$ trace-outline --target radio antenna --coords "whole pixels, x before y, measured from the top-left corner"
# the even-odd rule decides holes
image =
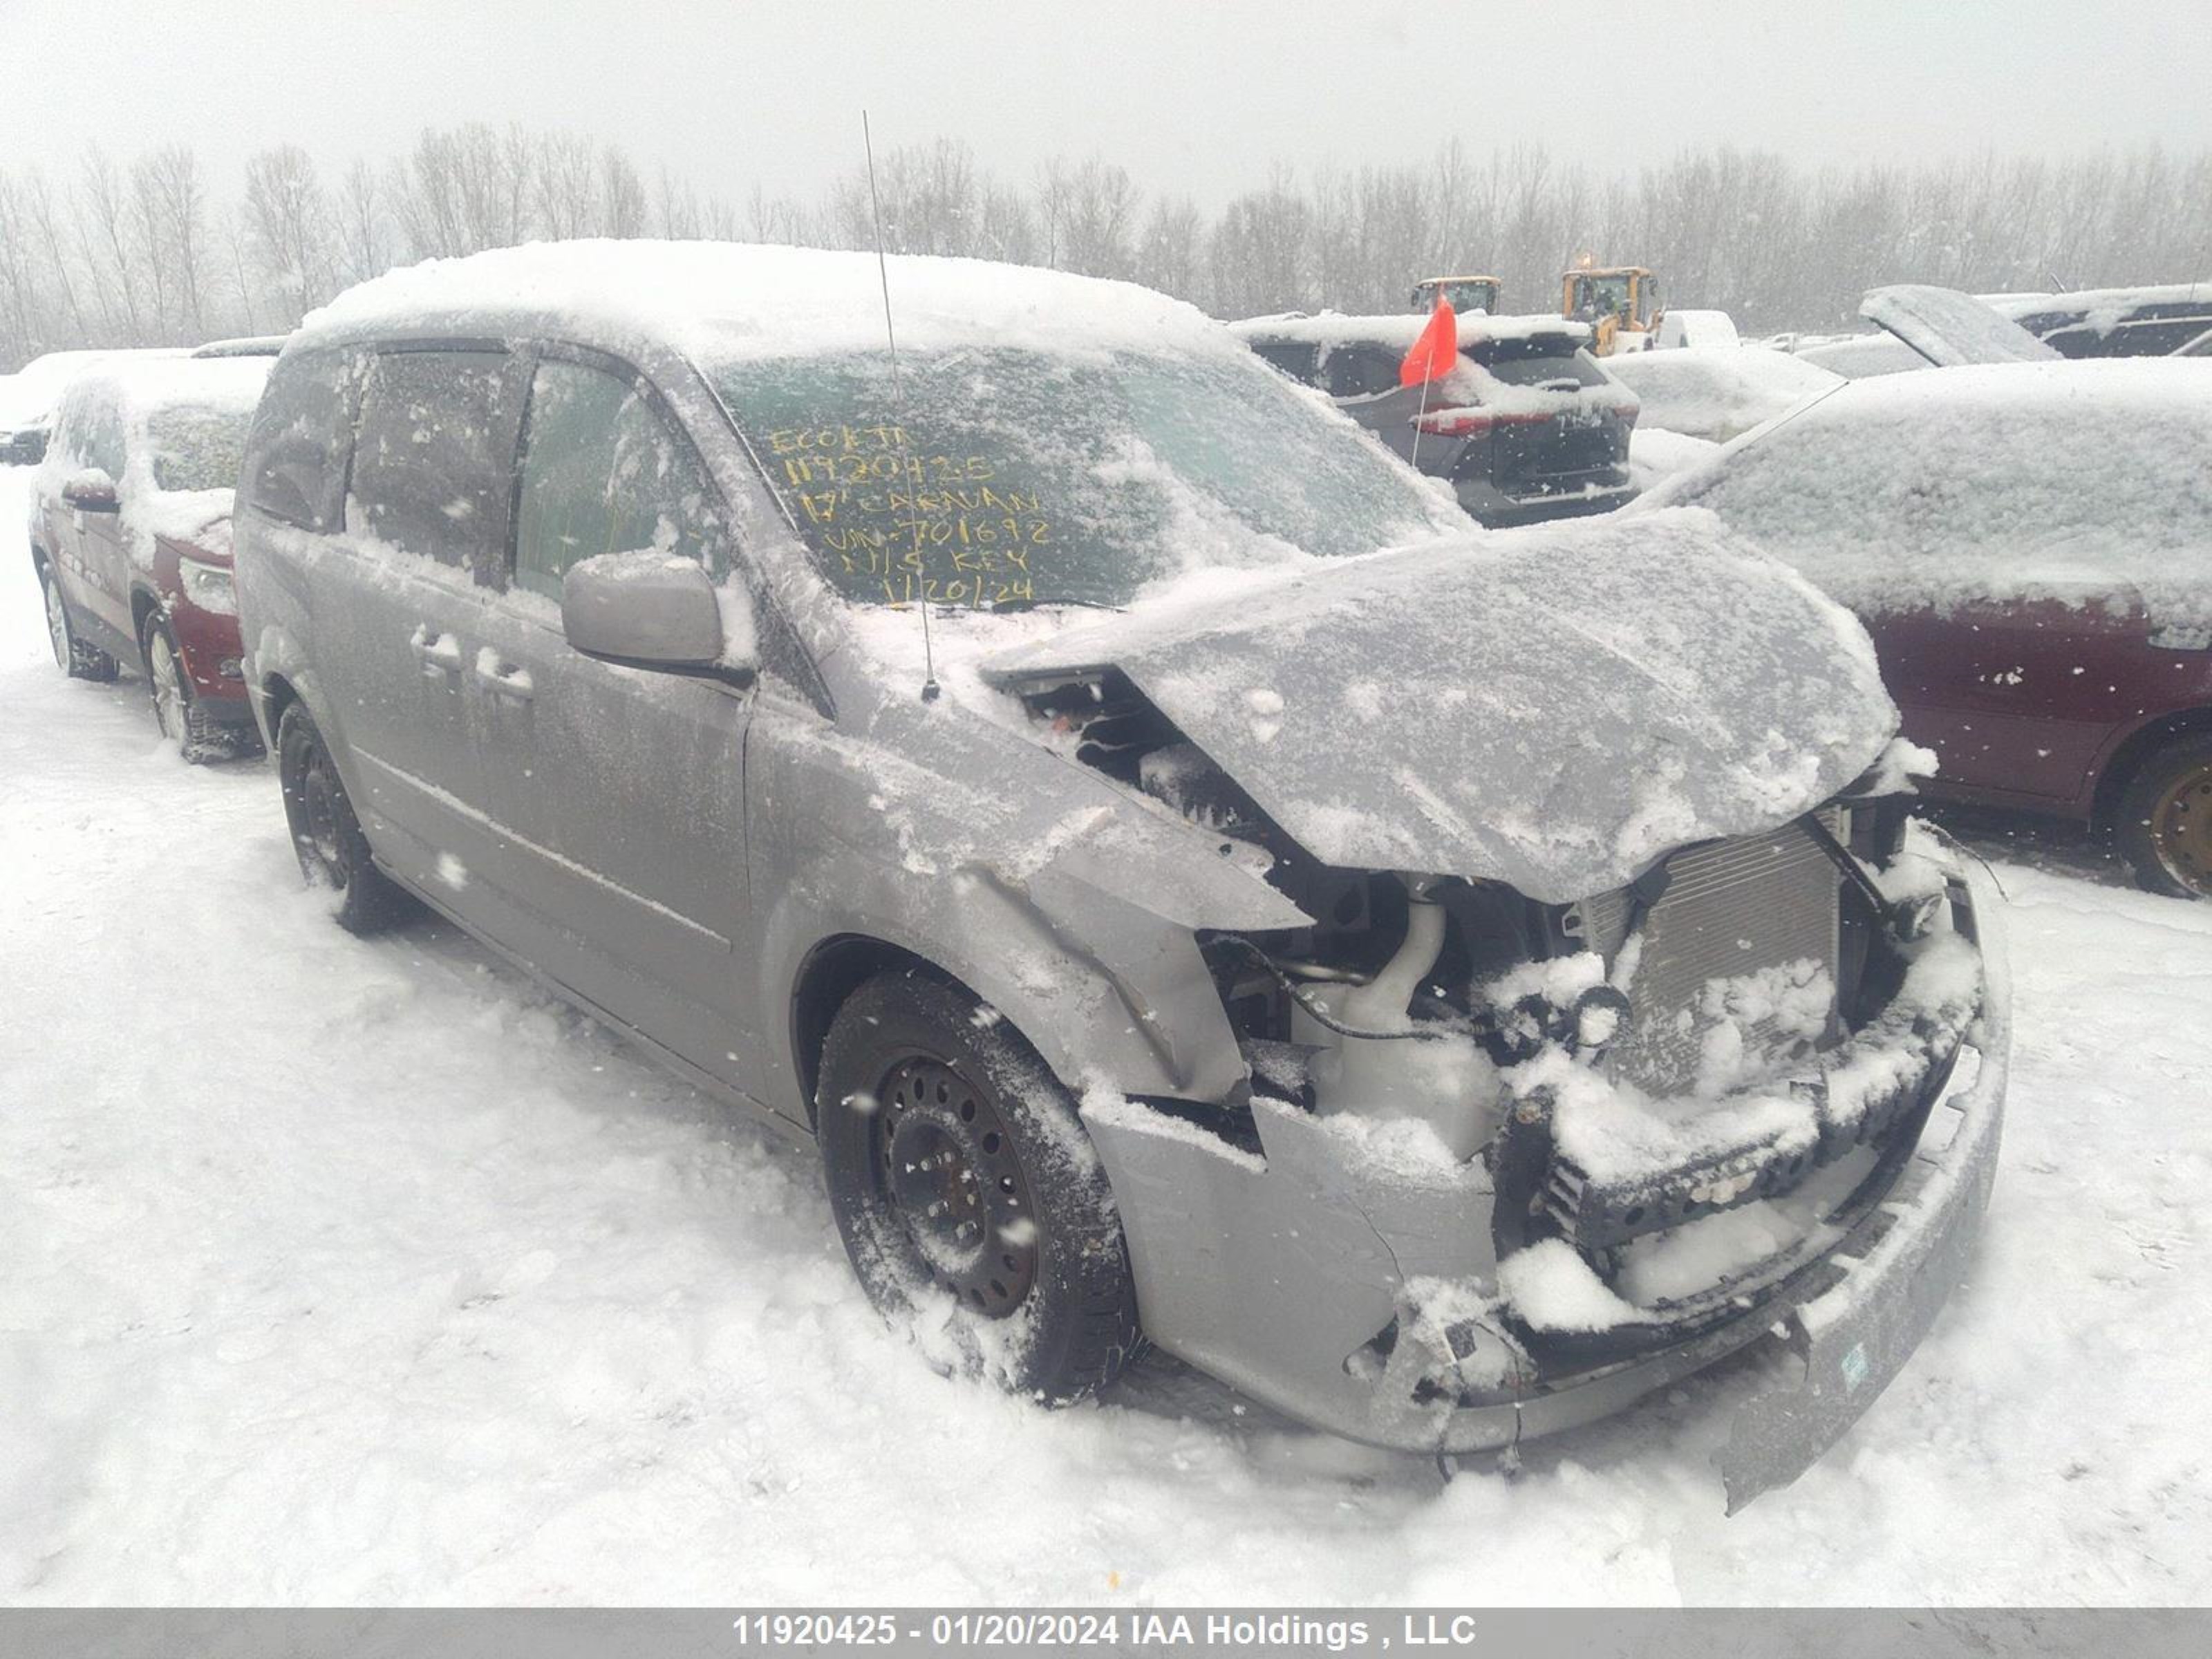
[[[878,192],[873,161],[872,137],[867,111],[862,110],[864,144],[874,234],[893,386],[895,411],[901,436],[900,451],[903,454],[905,433],[905,405],[890,291]],[[918,595],[925,649],[925,680],[921,695],[924,702],[934,702],[941,693],[935,674],[925,568],[923,591]]]

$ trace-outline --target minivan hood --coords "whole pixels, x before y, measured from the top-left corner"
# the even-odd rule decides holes
[[[994,655],[981,665],[986,681],[1014,690],[1115,668],[1310,854],[1331,866],[1500,879],[1536,900],[1565,902],[1622,884],[1682,844],[1773,829],[1829,797],[1870,765],[1898,724],[1866,635],[1856,619],[1701,509],[1681,508],[1451,539],[1262,578],[1237,596],[1144,606]]]

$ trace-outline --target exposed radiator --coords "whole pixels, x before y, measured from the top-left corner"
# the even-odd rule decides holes
[[[1797,1018],[1768,1018],[1741,1021],[1750,1061],[1780,1065],[1811,1046],[1825,1046],[1838,1036],[1832,994],[1838,962],[1839,891],[1837,870],[1815,843],[1793,823],[1770,833],[1687,849],[1668,860],[1667,889],[1646,916],[1629,994],[1633,1010],[1628,1033],[1611,1049],[1607,1064],[1613,1074],[1658,1095],[1686,1092],[1698,1079],[1709,1032],[1719,1022],[1706,1008],[1708,985],[1714,981],[1745,981],[1771,992],[1775,971],[1810,962],[1825,973],[1829,994],[1825,1022],[1815,1034],[1806,1032],[1801,996]],[[1627,890],[1617,890],[1578,905],[1584,942],[1613,966],[1626,941],[1634,900]],[[1833,831],[1843,834],[1840,810],[1831,808],[1820,816]]]

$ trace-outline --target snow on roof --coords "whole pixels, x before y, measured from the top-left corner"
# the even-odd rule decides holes
[[[405,267],[354,287],[307,318],[295,338],[301,346],[453,325],[540,326],[555,319],[586,335],[659,341],[686,350],[709,344],[716,356],[779,356],[879,349],[884,345],[884,282],[874,253],[728,243],[603,240],[534,244]],[[982,343],[1058,353],[1132,349],[1182,353],[1232,349],[1218,325],[1194,307],[1131,283],[975,259],[892,255],[886,267],[899,348],[916,351]]]
[[[193,358],[187,356],[146,358],[121,358],[97,365],[82,378],[109,384],[118,389],[129,416],[138,421],[157,409],[182,406],[251,412],[256,404],[275,360],[266,357]]]
[[[145,349],[88,349],[49,352],[30,361],[13,374],[0,376],[0,425],[41,421],[51,413],[72,380],[92,369],[118,361],[172,358],[183,356],[184,348],[149,348]]]
[[[1824,414],[1824,419],[1873,420],[1908,410],[1917,416],[1938,410],[1962,416],[1978,414],[2001,423],[2008,413],[2034,408],[2102,413],[2187,408],[2195,418],[2212,415],[2212,380],[2197,364],[2160,358],[2110,358],[1954,367],[1934,373],[1879,377],[1856,384]]]
[[[1245,340],[1290,341],[1331,347],[1355,343],[1387,345],[1401,350],[1408,349],[1430,322],[1430,314],[1417,313],[1357,315],[1325,312],[1313,315],[1297,313],[1248,319],[1229,324],[1231,331]],[[1457,337],[1462,349],[1486,340],[1521,340],[1562,335],[1579,343],[1589,339],[1590,331],[1586,325],[1554,315],[1492,315],[1474,313],[1457,318]]]
[[[1790,354],[1757,346],[1692,347],[1619,354],[1607,360],[1607,371],[1637,394],[1642,425],[1722,442],[1780,414],[1804,398],[1833,388],[1840,381],[1837,374]]]
[[[2080,290],[2057,293],[2013,293],[1976,295],[2010,319],[2052,313],[2111,313],[2117,317],[2137,307],[2202,302],[2212,306],[2212,279],[2195,283]]]

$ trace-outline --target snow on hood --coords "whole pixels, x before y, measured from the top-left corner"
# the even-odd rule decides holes
[[[1666,480],[1627,512],[1700,504],[1863,615],[2039,601],[2140,607],[2152,627],[2183,637],[2212,638],[2212,375],[2200,364],[2154,357],[1960,367],[1856,382],[1743,439],[1705,465]]]
[[[1732,438],[1841,383],[1838,375],[1789,354],[1759,346],[1693,347],[1620,354],[1607,361],[1607,371],[1635,393],[1640,406],[1640,428],[1654,428],[1718,442]]]
[[[1872,763],[1898,723],[1864,633],[1849,615],[1701,511],[1680,510],[1434,543],[1260,580],[1237,596],[1141,608],[997,654],[981,670],[1001,688],[1117,667],[1311,854],[1330,865],[1501,879],[1539,901],[1565,902],[1622,884],[1684,843],[1771,829],[1824,800]]]

